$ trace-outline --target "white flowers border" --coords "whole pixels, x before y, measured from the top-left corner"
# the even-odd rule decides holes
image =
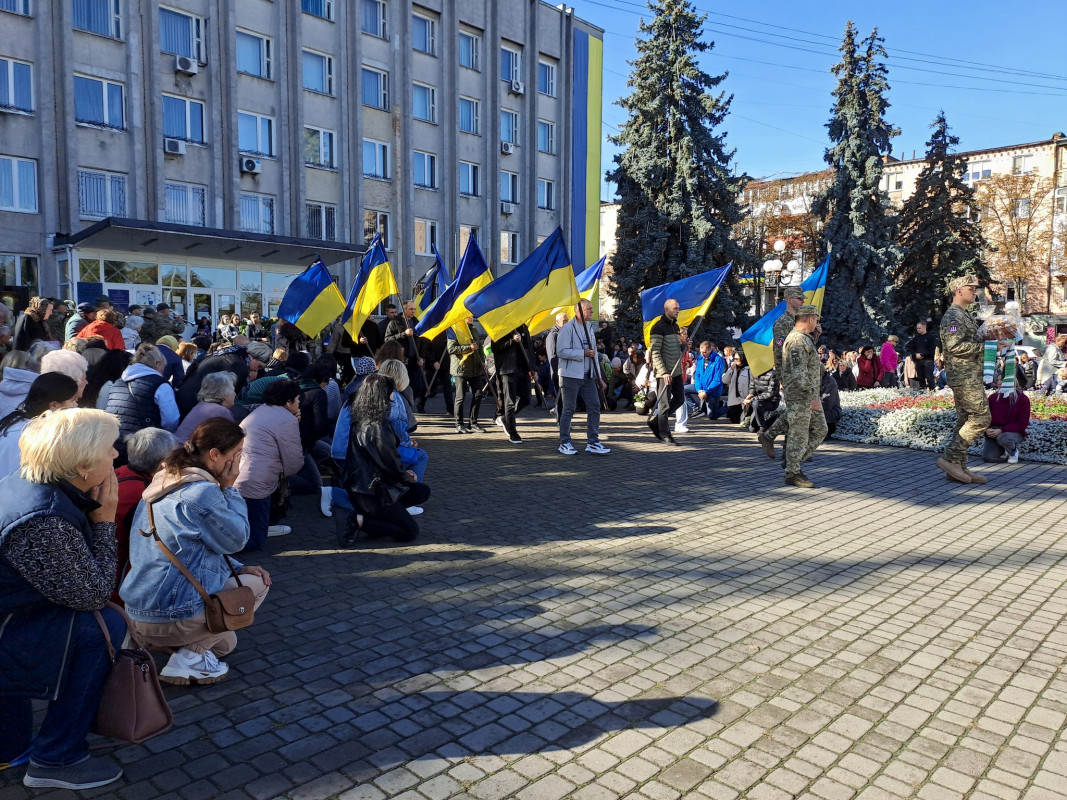
[[[905,396],[915,396],[921,394],[918,390],[877,388],[852,392],[840,392],[842,415],[832,439],[932,451],[942,451],[954,434],[956,415],[954,410],[910,408],[895,410],[872,409],[871,405],[887,403]],[[1067,465],[1067,422],[1032,420],[1020,449],[1020,460]],[[981,439],[969,449],[972,454],[981,455],[983,443]],[[951,396],[950,390],[944,390],[938,394]]]

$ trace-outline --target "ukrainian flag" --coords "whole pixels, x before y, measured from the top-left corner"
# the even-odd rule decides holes
[[[663,314],[664,304],[669,299],[674,299],[679,303],[680,311],[676,322],[681,328],[690,325],[696,318],[706,315],[719,289],[726,278],[733,262],[722,267],[671,283],[665,284],[645,290],[641,294],[641,306],[643,321],[643,334],[646,347],[649,346],[651,328]]]
[[[417,283],[421,288],[415,295],[413,299],[416,309],[417,317],[421,318],[433,303],[447,288],[451,279],[435,244],[432,247],[435,257],[435,263]]]
[[[278,317],[292,323],[309,336],[313,337],[317,335],[334,320],[344,309],[345,305],[343,296],[322,260],[318,259],[290,283],[284,295],[278,311]]]
[[[538,313],[555,307],[572,305],[578,301],[579,295],[570,258],[561,229],[557,228],[534,252],[510,272],[498,278],[486,287],[471,296],[466,303],[467,307],[476,317],[491,338],[498,339],[530,321]]]
[[[786,311],[786,302],[782,301],[764,315],[751,327],[741,335],[740,340],[752,374],[757,377],[774,367],[773,326]],[[828,274],[829,254],[822,264],[799,287],[805,292],[805,303],[817,306],[821,313]]]
[[[490,284],[492,280],[492,276],[475,237],[471,236],[458,266],[455,278],[427,308],[415,326],[416,332],[421,336],[431,339],[470,316],[466,302],[471,295]]]
[[[588,300],[592,303],[593,311],[591,320],[599,320],[599,297],[600,281],[606,260],[606,255],[575,277],[580,298]],[[572,312],[569,307],[556,307],[550,310],[542,312],[534,317],[528,325],[530,335],[535,336],[552,328],[556,314],[562,311]]]
[[[354,340],[358,340],[360,330],[368,318],[383,301],[394,295],[399,295],[399,291],[380,237],[377,233],[363,258],[351,290],[342,318],[342,323]]]

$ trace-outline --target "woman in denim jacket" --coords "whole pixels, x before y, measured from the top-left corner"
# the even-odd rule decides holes
[[[214,417],[195,428],[185,445],[167,457],[146,491],[133,519],[132,530],[147,533],[150,529],[146,503],[152,503],[156,532],[167,547],[201,583],[208,595],[238,585],[231,575],[226,556],[243,548],[250,534],[245,501],[232,486],[239,472],[244,431],[233,421]],[[150,535],[131,535],[130,548],[131,571],[123,581],[120,593],[139,637],[150,648],[172,654],[159,676],[162,682],[180,685],[217,683],[228,674],[228,666],[217,659],[236,648],[235,632],[211,633],[207,628],[203,599],[191,583],[175,568]],[[255,608],[260,606],[271,583],[268,572],[259,566],[244,566],[231,559],[232,566],[256,595]]]

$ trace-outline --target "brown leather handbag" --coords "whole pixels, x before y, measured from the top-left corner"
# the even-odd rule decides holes
[[[110,602],[109,606],[125,616],[134,648],[121,648],[116,654],[106,625],[98,610],[94,613],[103,633],[113,665],[103,686],[92,731],[103,736],[133,743],[141,743],[169,729],[173,722],[173,716],[161,688],[153,658],[134,638],[132,623],[122,608]]]
[[[152,503],[146,503],[150,532],[141,531],[141,535],[153,537],[160,549],[170,561],[193,586],[203,599],[207,627],[209,632],[216,633],[238,630],[251,625],[254,618],[255,595],[251,587],[243,585],[228,556],[224,555],[228,568],[239,586],[209,594],[187,568],[161,540],[156,530],[153,514]]]

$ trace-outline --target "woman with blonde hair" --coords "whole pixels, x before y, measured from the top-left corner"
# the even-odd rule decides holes
[[[390,397],[391,404],[388,420],[398,438],[400,454],[404,469],[413,471],[420,482],[423,480],[428,462],[428,455],[409,434],[417,427],[405,390],[410,394],[409,377],[406,365],[396,359],[389,359],[382,362],[377,372],[392,379],[395,388]],[[414,506],[408,509],[411,514],[416,515],[422,512],[421,508]]]
[[[45,412],[28,423],[20,438],[21,470],[0,480],[0,618],[5,619],[0,631],[0,763],[30,763],[23,780],[26,786],[81,790],[106,785],[120,778],[123,770],[108,759],[90,759],[87,738],[112,663],[95,612],[99,612],[115,645],[124,639],[127,628],[121,615],[106,606],[114,585],[116,570],[115,520],[118,491],[112,464],[119,427],[114,417],[100,410],[76,408]],[[49,700],[48,709],[35,739],[31,699]]]

